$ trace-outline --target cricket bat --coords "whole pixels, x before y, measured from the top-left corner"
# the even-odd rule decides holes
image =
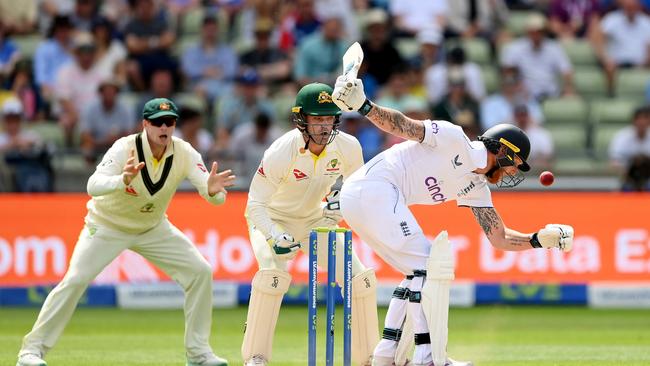
[[[362,49],[359,43],[355,42],[349,47],[345,53],[342,58],[343,66],[343,75],[349,80],[347,86],[352,88],[352,81],[356,79],[358,71],[363,61],[364,54]]]

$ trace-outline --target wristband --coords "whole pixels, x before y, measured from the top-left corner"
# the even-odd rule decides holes
[[[534,233],[530,239],[530,243],[533,248],[543,248],[543,247],[539,241],[538,238],[538,232]]]
[[[365,116],[369,113],[373,106],[371,102],[370,102],[367,98],[359,109],[358,112]]]

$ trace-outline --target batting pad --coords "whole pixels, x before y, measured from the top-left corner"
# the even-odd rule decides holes
[[[262,355],[267,361],[271,361],[273,338],[275,329],[283,296],[288,290],[291,280],[291,276],[286,272],[273,269],[271,270],[259,270],[255,275],[252,282],[252,290],[248,306],[248,310],[245,333],[241,351],[243,360],[246,361],[255,355]]]
[[[446,231],[442,231],[433,242],[427,262],[427,277],[421,292],[421,303],[428,326],[431,345],[432,357],[435,365],[444,365],[446,361],[446,350],[448,335],[448,315],[450,286],[451,282],[454,278],[454,260]]]
[[[376,346],[379,341],[377,306],[376,296],[377,284],[375,273],[373,269],[367,269],[352,278],[352,360],[355,365],[369,365],[371,357]]]

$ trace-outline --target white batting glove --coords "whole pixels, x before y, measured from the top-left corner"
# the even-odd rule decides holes
[[[363,84],[360,79],[349,80],[344,76],[342,75],[337,78],[332,96],[333,102],[343,111],[357,111],[363,105],[366,100]]]
[[[301,244],[295,241],[295,239],[289,234],[274,226],[271,230],[271,236],[266,239],[276,255],[283,257],[287,259],[292,259],[297,255],[297,251],[301,248]]]
[[[537,242],[542,248],[558,248],[564,252],[568,252],[572,249],[574,233],[574,228],[568,225],[556,224],[549,224],[533,235],[532,242]]]
[[[340,190],[334,190],[329,193],[326,197],[326,201],[323,206],[323,217],[333,222],[333,225],[337,225],[342,219],[342,215],[340,211],[339,194]]]

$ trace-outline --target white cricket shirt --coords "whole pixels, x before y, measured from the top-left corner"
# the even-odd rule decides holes
[[[246,216],[250,222],[268,238],[273,223],[293,223],[306,222],[322,216],[321,202],[341,175],[344,180],[363,165],[362,149],[358,139],[341,131],[318,157],[308,150],[304,150],[305,142],[299,129],[293,129],[275,141],[265,152],[261,163],[250,184]]]
[[[155,163],[145,132],[124,137],[117,140],[104,156],[93,175],[89,178],[87,189],[92,198],[87,204],[88,212],[86,219],[87,223],[104,225],[114,229],[133,234],[139,234],[150,230],[166,217],[166,210],[176,190],[182,181],[187,178],[208,202],[217,205],[225,202],[225,194],[219,193],[210,198],[207,188],[209,171],[205,166],[199,153],[188,143],[176,137],[172,137],[172,143],[167,149],[159,162]],[[131,182],[129,186],[125,186],[121,175],[131,150],[135,151],[136,161],[145,161],[145,166]]]
[[[493,207],[490,191],[485,176],[471,172],[478,168],[484,168],[487,164],[487,151],[482,142],[469,140],[460,127],[449,122],[438,120],[434,121],[424,120],[425,133],[424,142],[406,141],[395,145],[381,153],[367,163],[351,177],[349,181],[364,180],[384,180],[392,184],[401,192],[407,205],[418,204],[433,205],[455,200],[459,206],[484,207]]]

